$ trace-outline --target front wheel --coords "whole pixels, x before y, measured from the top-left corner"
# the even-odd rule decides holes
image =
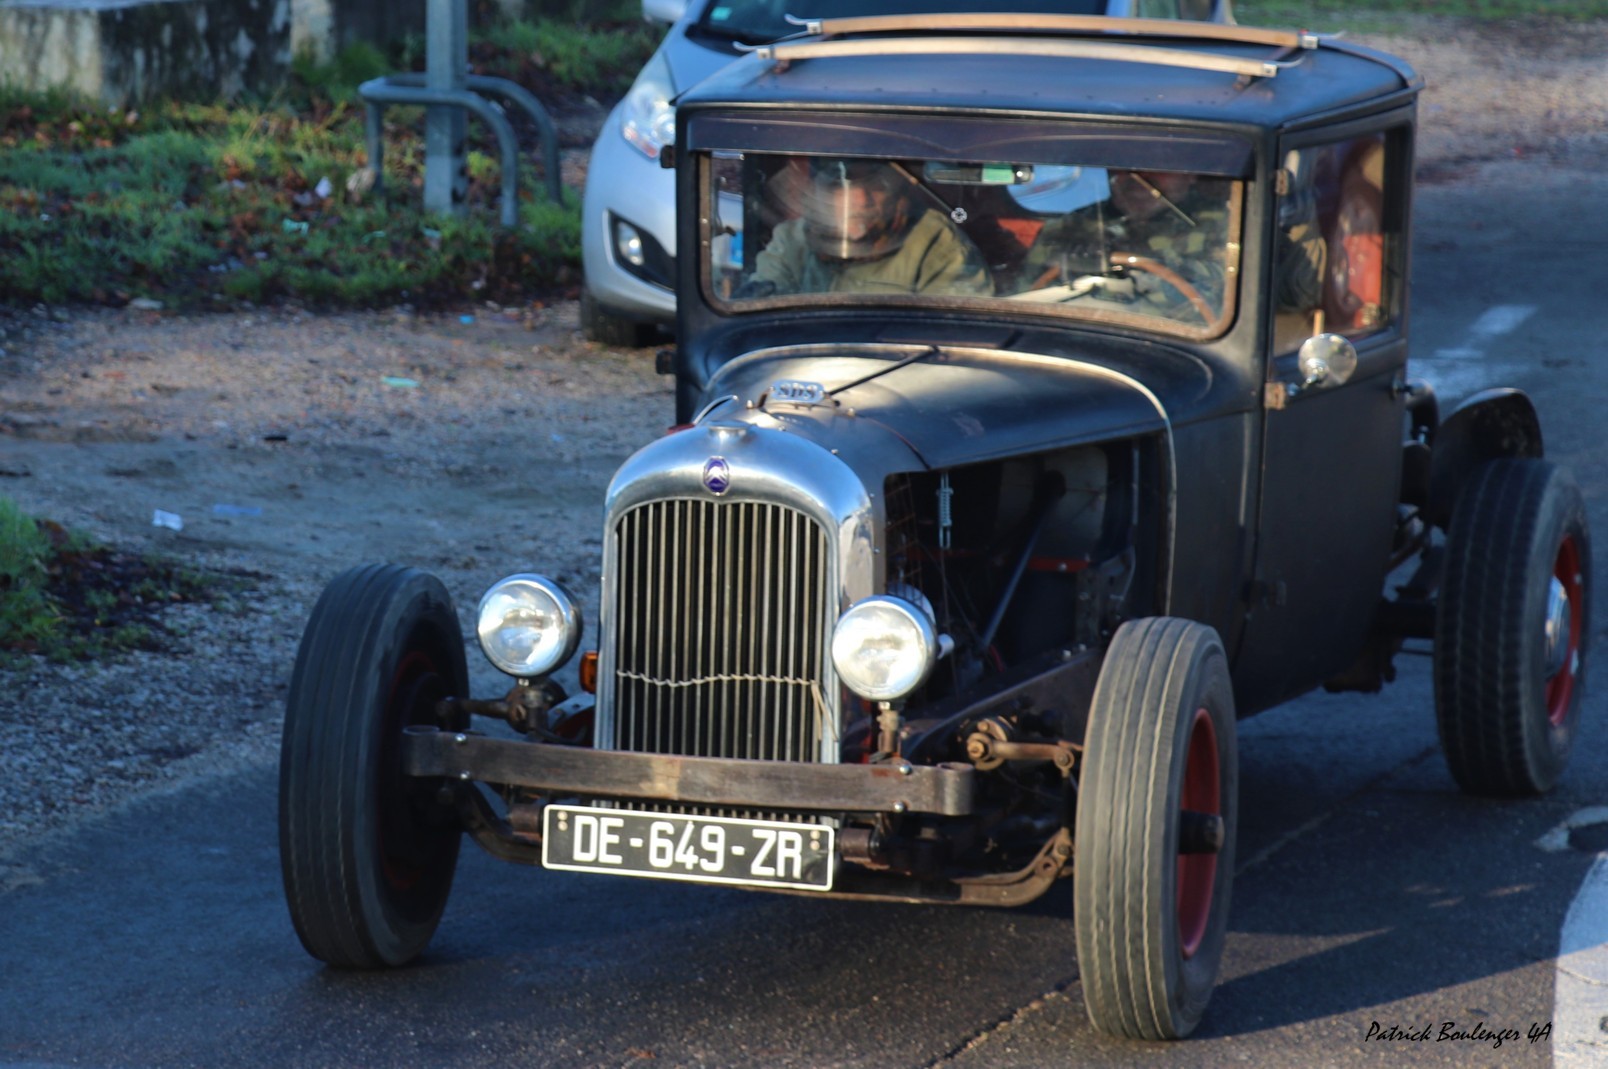
[[[1090,710],[1077,806],[1074,881],[1078,968],[1092,1025],[1106,1034],[1139,1039],[1175,1039],[1188,1035],[1199,1023],[1215,983],[1226,936],[1237,814],[1237,760],[1233,698],[1225,652],[1213,628],[1174,617],[1128,621],[1116,633],[1103,663]]]
[[[1572,476],[1546,461],[1524,458],[1493,461],[1477,470],[1459,496],[1447,537],[1445,572],[1437,610],[1434,650],[1435,704],[1442,747],[1453,776],[1465,792],[1488,796],[1522,796],[1543,793],[1555,784],[1567,762],[1578,722],[1589,638],[1590,538],[1582,496]]]
[[[450,596],[435,576],[390,564],[354,568],[333,579],[316,604],[300,645],[287,701],[280,767],[279,824],[282,877],[292,920],[304,947],[315,957],[337,968],[376,968],[403,964],[420,953],[435,931],[451,888],[461,837],[456,819],[434,798],[438,784],[408,779],[402,772],[401,735],[408,724],[436,724],[436,702],[466,693],[467,673],[461,633]]]

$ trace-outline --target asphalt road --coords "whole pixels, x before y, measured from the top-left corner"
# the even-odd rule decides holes
[[[291,929],[279,886],[272,769],[214,781],[141,803],[61,838],[28,861],[37,880],[0,893],[0,1065],[177,1066],[906,1066],[1551,1064],[1555,1040],[1442,1039],[1442,1034],[1531,1029],[1553,1021],[1559,929],[1608,829],[1577,831],[1575,848],[1544,851],[1535,842],[1578,809],[1608,803],[1608,722],[1599,667],[1570,773],[1553,796],[1519,804],[1470,800],[1457,792],[1437,751],[1426,658],[1402,657],[1402,679],[1380,696],[1314,695],[1243,723],[1240,861],[1225,968],[1201,1032],[1185,1043],[1151,1047],[1096,1037],[1082,1014],[1067,887],[1018,912],[858,904],[546,872],[496,863],[467,846],[448,914],[422,963],[373,976],[326,971],[303,953]],[[1608,212],[1578,212],[1586,192],[1602,207],[1608,187],[1597,175],[1509,166],[1420,191],[1414,295],[1415,373],[1441,382],[1443,403],[1484,382],[1523,386],[1538,402],[1552,455],[1574,466],[1601,542],[1608,540],[1608,456],[1597,415],[1608,395],[1595,312],[1608,271]],[[1604,615],[1599,611],[1592,655],[1602,664]],[[1421,1033],[1424,1039],[1379,1039],[1378,1032]]]

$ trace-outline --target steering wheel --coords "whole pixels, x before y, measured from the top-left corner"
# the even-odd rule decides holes
[[[1111,252],[1109,259],[1112,264],[1140,271],[1155,276],[1170,285],[1189,302],[1205,323],[1210,324],[1214,322],[1216,314],[1197,288],[1172,269],[1156,259],[1129,252]]]

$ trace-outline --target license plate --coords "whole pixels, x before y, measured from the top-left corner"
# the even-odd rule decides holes
[[[829,826],[761,820],[649,813],[564,805],[548,805],[544,811],[543,866],[550,869],[593,872],[722,884],[830,890],[834,872],[834,830]]]

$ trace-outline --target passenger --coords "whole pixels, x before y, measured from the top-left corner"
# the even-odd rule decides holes
[[[1384,147],[1381,138],[1364,139],[1349,155],[1342,170],[1340,201],[1328,242],[1329,271],[1325,307],[1330,328],[1347,334],[1376,329],[1385,324],[1384,297],[1385,238],[1383,221]]]
[[[811,159],[808,181],[800,183],[798,215],[776,226],[767,245],[759,252],[753,275],[738,292],[739,299],[824,292],[991,296],[994,286],[981,256],[973,244],[942,212],[916,202],[912,179],[882,160]]]
[[[1318,220],[1317,195],[1308,178],[1290,177],[1290,191],[1280,196],[1278,209],[1273,300],[1276,313],[1298,312],[1308,316],[1320,307],[1327,259],[1327,246]],[[1299,176],[1303,168],[1298,163],[1291,163],[1288,173]],[[1323,321],[1319,318],[1312,322],[1313,329],[1322,329]]]
[[[1135,268],[1133,275],[1152,274],[1163,284],[1142,286],[1138,296],[1157,313],[1171,318],[1215,321],[1222,308],[1227,277],[1228,193],[1211,191],[1214,181],[1186,173],[1111,171],[1109,199],[1050,221],[1044,226],[1025,258],[1018,289],[1028,292],[1056,284],[1070,284],[1080,277],[1108,275],[1122,265],[1120,253],[1161,265],[1162,273]],[[1198,300],[1168,279],[1170,275],[1188,285]]]
[[[1275,312],[1273,349],[1280,353],[1292,351],[1309,337],[1328,329],[1323,304],[1324,274],[1329,265],[1328,248],[1320,221],[1320,187],[1328,184],[1317,176],[1324,168],[1321,154],[1293,150],[1285,158],[1277,209],[1273,285],[1270,295]]]

